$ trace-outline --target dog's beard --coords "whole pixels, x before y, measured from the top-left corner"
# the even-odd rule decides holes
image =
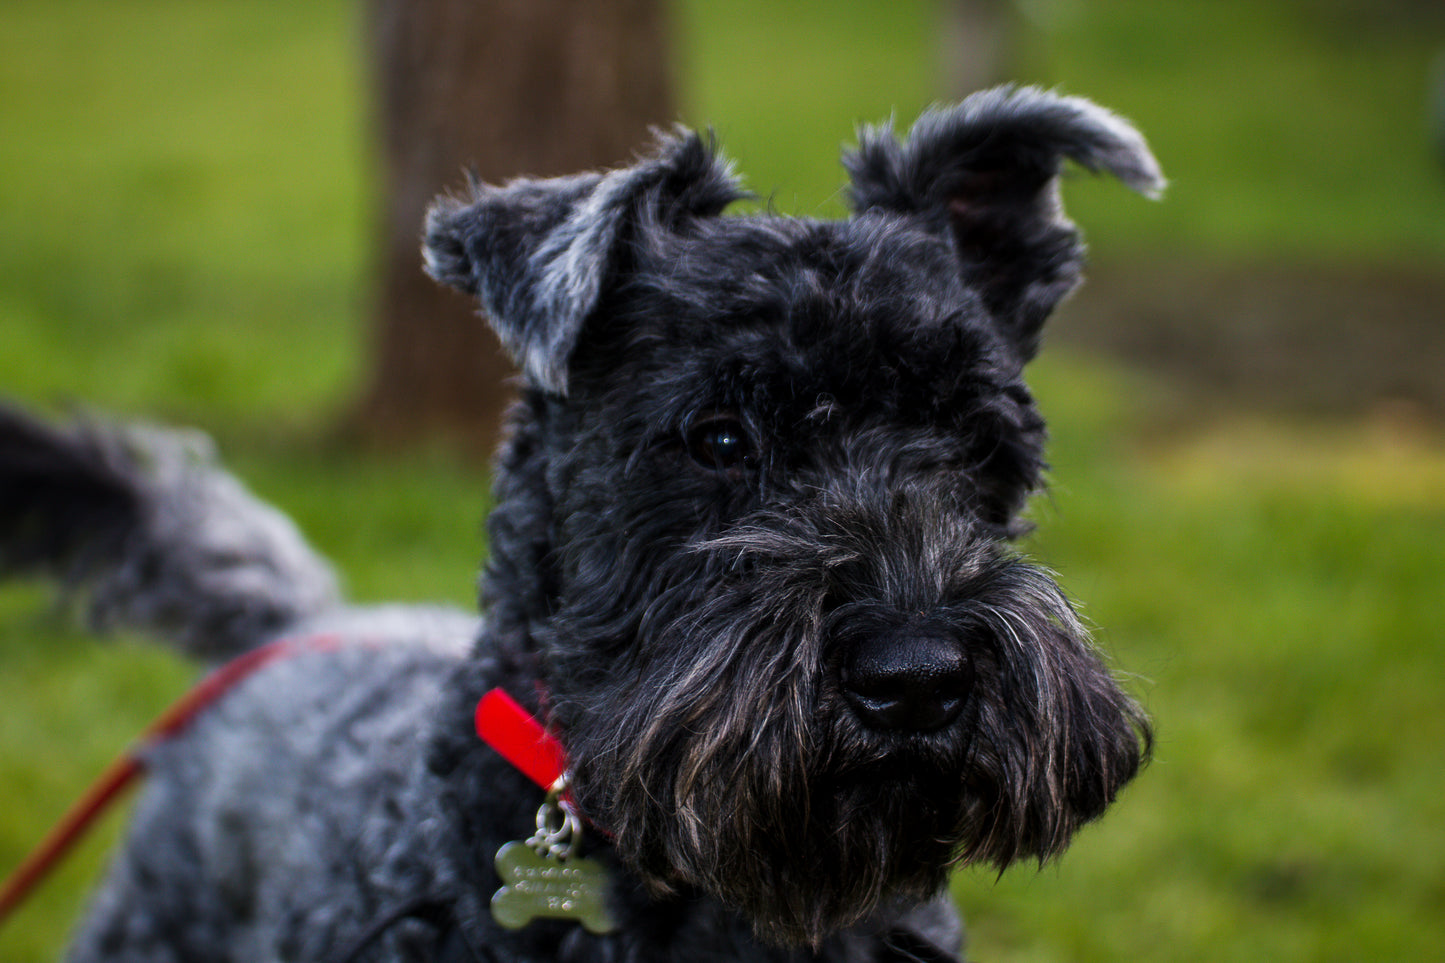
[[[955,831],[946,807],[922,813],[919,801],[957,796],[957,786],[914,786],[884,759],[861,766],[841,758],[837,742],[821,724],[812,675],[789,654],[809,647],[809,638],[773,636],[775,656],[747,665],[757,646],[740,640],[714,651],[734,653],[707,670],[695,665],[688,702],[671,686],[638,686],[639,701],[623,711],[645,719],[645,725],[606,732],[603,744],[574,743],[575,785],[583,809],[609,831],[620,857],[637,871],[656,896],[667,897],[702,891],[742,914],[765,940],[782,944],[817,944],[825,935],[859,920],[888,897],[923,897],[940,887],[953,857]]]
[[[771,942],[809,945],[897,900],[916,900],[936,893],[956,864],[982,862],[1002,868],[1021,858],[1047,859],[1064,849],[1076,828],[1101,813],[1147,754],[1148,723],[1105,670],[1062,592],[1046,573],[1021,561],[943,496],[922,490],[859,488],[826,493],[787,512],[760,511],[718,536],[697,539],[654,569],[651,579],[615,583],[617,568],[573,563],[567,603],[550,623],[556,719],[566,734],[578,800],[588,816],[610,833],[619,855],[657,895],[706,893],[743,914]],[[933,732],[880,731],[860,721],[837,686],[841,642],[867,632],[864,620],[921,613],[953,635],[970,659],[976,680],[959,717]]]
[[[765,940],[788,945],[813,944],[894,901],[924,899],[942,887],[952,866],[980,861],[1002,868],[1021,858],[1049,859],[1063,850],[1077,827],[1100,814],[1147,755],[1148,729],[1142,712],[1114,685],[1058,587],[1045,574],[989,546],[974,546],[953,570],[964,584],[947,586],[930,605],[937,618],[956,627],[978,669],[978,682],[960,719],[932,733],[877,732],[856,719],[831,681],[829,639],[837,637],[838,590],[857,598],[842,565],[820,579],[816,568],[762,563],[702,602],[677,591],[660,595],[640,622],[638,655],[613,666],[604,690],[559,703],[574,762],[574,787],[585,812],[611,834],[619,855],[659,897],[703,891],[743,914]]]

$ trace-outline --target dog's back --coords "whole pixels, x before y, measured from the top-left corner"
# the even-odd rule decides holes
[[[371,921],[365,914],[437,887],[430,874],[445,861],[428,857],[431,841],[417,830],[425,822],[437,789],[424,764],[425,745],[443,681],[461,654],[467,624],[440,614],[430,627],[407,614],[387,633],[384,616],[362,633],[317,636],[338,641],[274,661],[203,714],[187,732],[147,752],[150,779],[129,823],[127,843],[118,852],[70,949],[72,961],[191,959],[228,960],[329,959]]]
[[[59,428],[12,408],[0,407],[0,564],[11,573],[49,575],[83,599],[97,628],[130,628],[156,635],[203,662],[220,662],[270,642],[286,650],[224,694],[179,735],[144,748],[142,761],[149,778],[121,847],[72,946],[72,960],[215,958],[218,946],[234,961],[326,957],[339,934],[359,928],[361,908],[392,897],[382,867],[397,844],[414,854],[423,847],[412,827],[433,791],[421,757],[442,681],[477,636],[477,618],[453,610],[418,606],[352,607],[342,604],[331,568],[286,517],[253,496],[216,462],[203,435],[82,420]],[[406,874],[394,882],[408,893],[424,880]]]

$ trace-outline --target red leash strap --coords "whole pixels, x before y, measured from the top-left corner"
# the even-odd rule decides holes
[[[114,761],[70,809],[0,887],[0,925],[4,922],[49,873],[80,838],[84,832],[139,774],[141,765],[132,753],[127,753]]]
[[[144,770],[143,750],[177,736],[202,712],[242,681],[269,663],[302,650],[329,650],[341,646],[341,639],[333,634],[280,639],[247,652],[216,669],[170,707],[145,730],[137,744],[117,758],[87,790],[0,887],[0,926],[54,868],[98,818]]]

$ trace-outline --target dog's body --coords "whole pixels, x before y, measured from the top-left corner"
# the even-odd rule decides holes
[[[99,620],[156,627],[203,657],[222,658],[282,635],[299,640],[294,654],[262,668],[151,759],[152,783],[74,949],[75,960],[891,960],[953,958],[962,934],[943,887],[953,865],[1056,856],[1079,826],[1099,815],[1148,754],[1145,717],[1114,683],[1051,577],[1009,551],[1027,496],[1041,485],[1043,424],[1020,377],[1047,314],[1078,279],[1082,245],[1058,206],[1056,176],[1065,157],[1151,192],[1162,183],[1150,153],[1127,123],[1084,101],[1002,89],[923,117],[904,144],[872,131],[849,161],[854,217],[838,222],[717,215],[740,194],[728,169],[698,137],[681,134],[629,169],[548,181],[521,181],[436,205],[424,245],[433,276],[477,295],[527,382],[498,465],[483,625],[454,612],[341,606],[326,569],[289,526],[206,462],[174,457],[166,436],[46,428],[13,413],[0,422],[0,529],[12,567],[45,567],[90,588]],[[545,794],[473,733],[477,700],[498,687],[522,702],[566,745],[568,800],[587,827],[556,866],[599,862],[611,931],[552,917],[505,929],[490,914],[499,848],[529,835]]]

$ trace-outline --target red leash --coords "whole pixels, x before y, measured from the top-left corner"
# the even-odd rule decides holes
[[[121,793],[144,772],[143,751],[178,735],[201,713],[246,678],[273,661],[301,650],[331,650],[343,644],[337,635],[318,635],[281,639],[249,651],[216,669],[156,719],[144,732],[137,744],[113,761],[0,887],[0,926],[50,872]]]

